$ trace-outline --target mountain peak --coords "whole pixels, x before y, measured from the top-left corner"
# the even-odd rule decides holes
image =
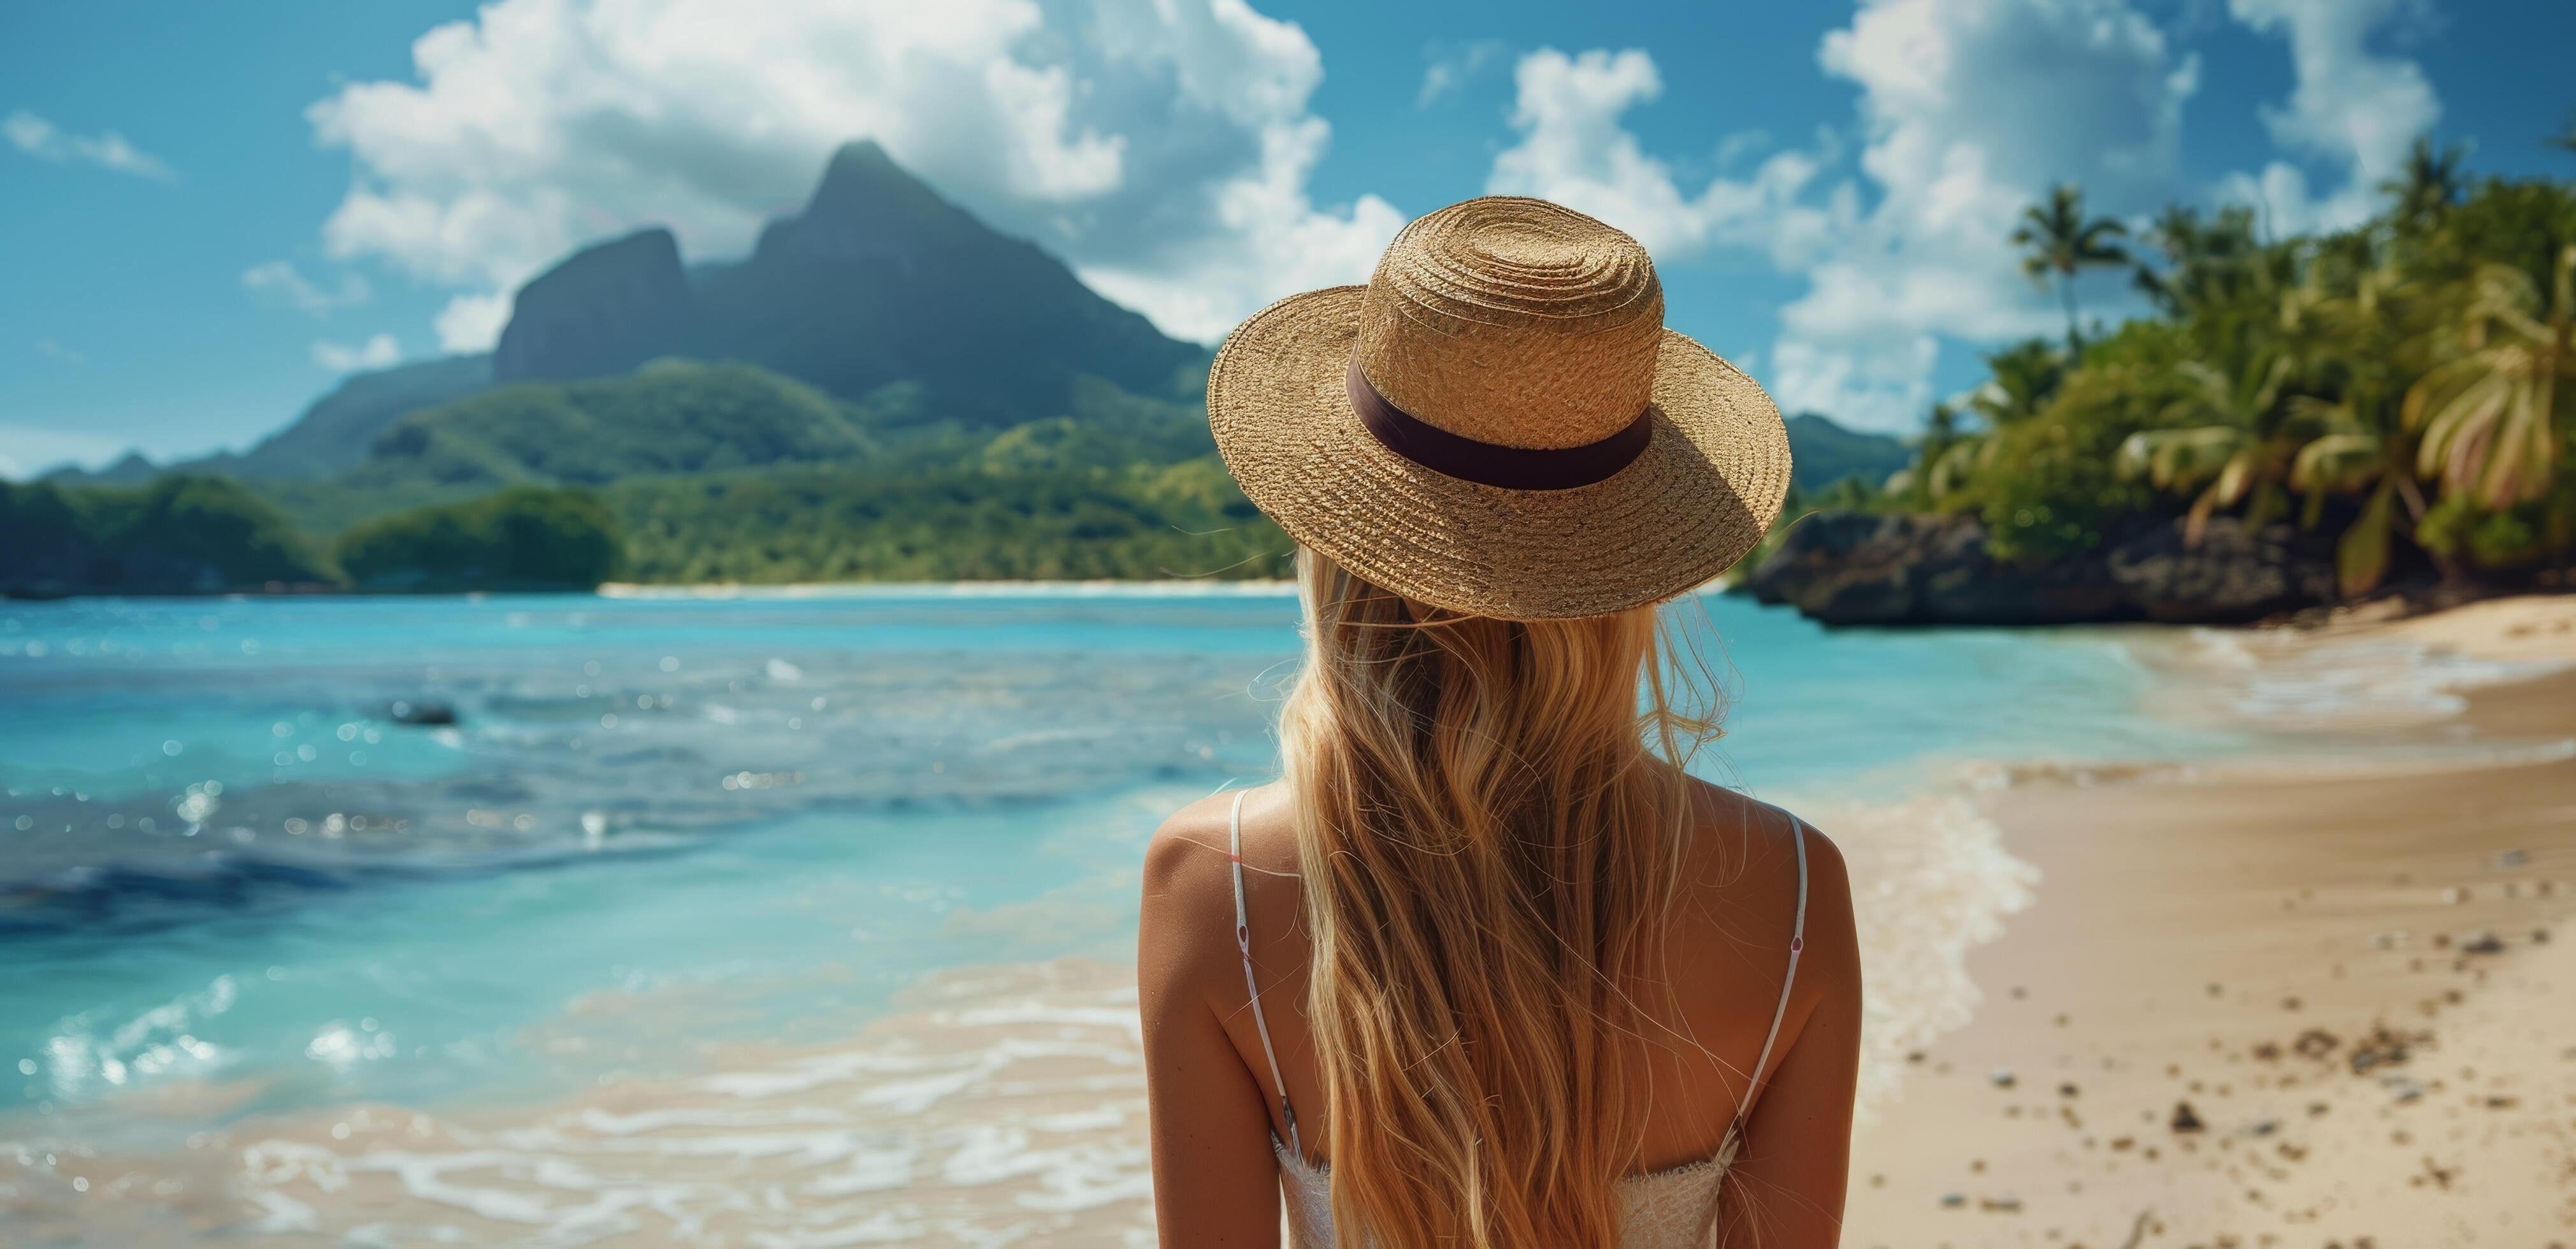
[[[834,153],[802,216],[802,223],[829,225],[877,225],[893,221],[940,222],[951,227],[972,221],[970,217],[892,159],[880,144],[871,139],[846,143]]]
[[[879,143],[874,138],[863,138],[843,143],[834,153],[827,165],[826,176],[828,180],[830,170],[845,165],[856,167],[880,167],[893,170],[899,174],[903,172]]]

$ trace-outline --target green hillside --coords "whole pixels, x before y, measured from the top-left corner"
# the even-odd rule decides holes
[[[506,385],[403,417],[375,439],[365,461],[341,478],[348,485],[372,488],[421,484],[601,483],[632,475],[721,471],[779,463],[845,460],[871,456],[879,447],[866,430],[867,414],[802,384],[749,365],[657,361],[624,376],[586,381]]]
[[[1873,488],[1913,462],[1914,450],[1908,442],[1891,436],[1853,430],[1817,413],[1801,413],[1788,417],[1786,423],[1793,451],[1793,484],[1802,491],[1815,491],[1855,477]]]
[[[46,480],[66,485],[140,484],[166,474],[227,476],[241,480],[288,480],[336,473],[359,463],[375,438],[407,412],[455,400],[492,384],[491,357],[479,354],[429,360],[351,376],[309,406],[296,420],[243,453],[225,452],[159,467],[134,453],[96,474],[69,467],[47,475]]]
[[[992,432],[922,416],[916,396],[897,388],[853,404],[750,365],[664,360],[617,378],[513,384],[408,416],[378,439],[365,463],[325,481],[263,484],[269,495],[317,532],[352,526],[340,549],[350,576],[375,588],[449,586],[491,577],[489,544],[456,535],[478,523],[472,500],[499,486],[592,486],[623,540],[622,575],[653,581],[913,580],[1278,574],[1287,543],[1231,486],[1196,405],[1136,396],[1098,378],[1075,377],[1060,413]],[[403,556],[389,563],[370,556],[391,535],[403,535]]]

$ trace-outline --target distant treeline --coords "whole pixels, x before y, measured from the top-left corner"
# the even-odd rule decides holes
[[[327,585],[338,581],[326,555],[276,508],[228,478],[180,476],[133,488],[64,488],[42,483],[18,485],[0,481],[0,592],[23,596],[97,592],[198,593]]]
[[[513,487],[480,499],[399,512],[354,526],[340,537],[335,552],[337,567],[347,581],[362,589],[413,591],[590,589],[619,575],[626,556],[618,522],[594,494],[580,489]]]
[[[334,544],[320,543],[295,528],[278,508],[232,479],[182,475],[131,488],[0,484],[0,593],[27,598],[92,593],[172,594],[347,589],[592,588],[617,574],[624,554],[617,522],[593,495],[573,489],[515,488],[470,502],[413,509],[353,527]]]
[[[1159,412],[1140,422],[1098,412],[1019,425],[994,435],[928,425],[900,434],[891,453],[829,406],[821,409],[853,455],[812,461],[656,436],[655,422],[627,412],[562,438],[586,444],[565,452],[544,438],[504,450],[439,429],[400,423],[381,441],[429,449],[440,473],[404,474],[401,454],[380,454],[338,479],[239,483],[224,477],[170,476],[140,487],[0,485],[0,593],[28,596],[98,593],[201,593],[298,589],[409,592],[590,588],[614,578],[677,583],[903,580],[1233,578],[1287,575],[1291,543],[1243,498],[1205,443],[1204,424]],[[477,431],[505,428],[493,416],[554,404],[557,398],[498,395],[426,415],[434,428],[461,417]],[[579,455],[578,486],[524,467],[536,455]],[[794,445],[771,421],[743,421],[754,447]],[[616,393],[616,382],[559,388]],[[685,368],[693,384],[718,370]]]

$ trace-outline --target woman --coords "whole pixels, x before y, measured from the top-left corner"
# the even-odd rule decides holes
[[[1283,1192],[1292,1243],[1396,1248],[1752,1244],[1802,1248],[1835,1244],[1843,1199],[1860,1017],[1858,965],[1846,876],[1831,843],[1786,813],[1689,777],[1682,765],[1715,727],[1689,711],[1655,605],[1698,587],[1748,552],[1782,506],[1790,457],[1777,408],[1749,377],[1661,324],[1662,292],[1642,247],[1604,224],[1544,201],[1486,197],[1429,214],[1397,236],[1366,287],[1314,291],[1263,309],[1227,339],[1208,380],[1212,430],[1244,493],[1297,540],[1307,659],[1281,716],[1282,781],[1197,802],[1165,823],[1148,853],[1139,959],[1159,1232],[1165,1246],[1277,1245]]]

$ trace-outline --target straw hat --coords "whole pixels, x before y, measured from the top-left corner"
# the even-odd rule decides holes
[[[1709,581],[1752,549],[1782,508],[1791,465],[1786,433],[1775,404],[1755,381],[1692,339],[1662,327],[1663,296],[1650,259],[1635,239],[1596,220],[1544,200],[1486,196],[1414,220],[1389,245],[1368,284],[1293,295],[1258,312],[1227,337],[1207,381],[1211,426],[1222,457],[1250,500],[1294,537],[1376,584],[1418,601],[1473,614],[1523,620],[1604,614],[1671,598]]]

